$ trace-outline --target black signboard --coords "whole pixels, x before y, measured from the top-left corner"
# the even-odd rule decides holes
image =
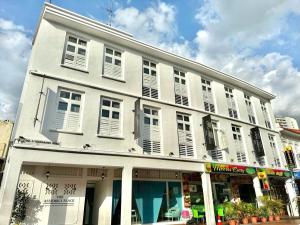
[[[255,127],[251,129],[250,128],[251,133],[252,143],[253,143],[254,151],[257,157],[261,157],[266,155],[265,154],[261,138],[259,130],[259,127]]]
[[[208,115],[204,117],[203,118],[203,128],[205,140],[207,150],[212,150],[216,148],[214,137],[213,129],[212,124],[211,117],[212,116]]]
[[[289,170],[290,169],[296,168],[296,164],[293,152],[293,150],[285,150],[284,153]]]

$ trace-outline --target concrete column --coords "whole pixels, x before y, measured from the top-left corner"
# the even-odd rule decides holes
[[[206,225],[216,225],[215,218],[213,199],[212,192],[212,187],[211,183],[210,174],[208,173],[202,173],[201,177],[202,181],[203,193],[204,197],[205,211],[206,221]]]
[[[1,198],[0,207],[0,224],[3,225],[9,225],[10,223],[11,212],[12,212],[14,202],[15,194],[18,183],[20,173],[22,165],[22,161],[17,159],[14,159],[14,157],[10,157],[7,164],[6,163],[6,168],[3,183],[2,181],[1,193],[0,200]]]
[[[262,206],[261,198],[263,195],[263,194],[260,183],[259,179],[257,176],[253,178],[253,186],[254,188],[257,201],[257,203],[259,207]]]
[[[297,201],[297,196],[296,191],[294,187],[294,183],[293,179],[288,179],[285,184],[285,187],[290,200],[291,216],[299,217],[299,211]]]
[[[131,223],[131,218],[132,198],[132,169],[134,169],[130,166],[125,166],[122,171],[122,180],[121,199],[121,225],[130,225]]]

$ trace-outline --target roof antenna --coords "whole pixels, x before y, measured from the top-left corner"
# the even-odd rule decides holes
[[[107,7],[105,9],[107,13],[108,17],[108,25],[111,26],[113,14],[113,0],[110,0],[110,5]]]

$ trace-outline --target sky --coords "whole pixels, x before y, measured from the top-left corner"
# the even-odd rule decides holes
[[[132,34],[135,38],[177,54],[197,61],[242,79],[276,95],[276,99],[272,101],[274,111],[276,115],[295,117],[300,123],[300,2],[296,0],[229,0],[225,1],[217,0],[96,0],[83,1],[75,0],[52,0],[52,3],[90,18],[95,19]],[[44,2],[40,0],[0,0],[0,119],[7,119],[14,120],[31,50],[31,43]],[[113,14],[109,16],[106,9],[112,5]]]

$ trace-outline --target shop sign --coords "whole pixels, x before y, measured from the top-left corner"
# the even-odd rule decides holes
[[[283,177],[291,177],[292,175],[290,171],[279,170],[275,169],[266,169],[267,176]]]
[[[296,164],[294,155],[292,146],[290,145],[286,146],[284,149],[284,153],[285,157],[288,167],[289,168],[291,169],[296,168]]]
[[[257,173],[258,177],[261,181],[261,185],[263,190],[270,190],[270,186],[267,176],[266,170],[261,168],[257,168]]]
[[[207,163],[206,162],[205,167],[206,172],[213,173],[228,173],[239,174],[243,174],[252,175],[256,173],[256,169],[254,167],[250,167],[237,165],[221,164],[215,163]]]
[[[212,124],[211,117],[212,116],[208,115],[204,117],[203,117],[202,121],[203,125],[203,128],[205,140],[207,150],[211,150],[215,149],[216,145],[215,144],[214,136]]]
[[[262,142],[260,133],[259,128],[260,127],[255,127],[251,129],[250,129],[252,141],[255,153],[256,156],[259,157],[265,156],[264,150]]]

